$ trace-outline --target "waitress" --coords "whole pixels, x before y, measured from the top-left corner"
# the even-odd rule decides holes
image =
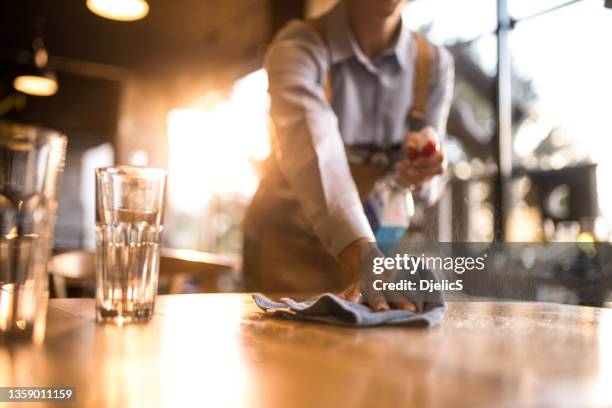
[[[244,227],[244,278],[248,290],[280,293],[338,291],[350,301],[359,301],[359,266],[362,253],[375,247],[374,235],[362,204],[376,180],[393,171],[402,186],[411,189],[416,199],[432,205],[441,193],[446,162],[443,147],[430,156],[410,160],[404,153],[424,126],[440,135],[444,134],[453,92],[454,68],[452,57],[444,48],[432,46],[419,35],[410,31],[403,22],[401,11],[407,0],[340,0],[330,11],[315,20],[289,22],[277,35],[266,56],[264,64],[268,74],[272,124],[272,152],[266,163],[260,186],[247,212]],[[370,305],[375,310],[387,310],[391,307],[412,310],[413,304],[380,301]]]

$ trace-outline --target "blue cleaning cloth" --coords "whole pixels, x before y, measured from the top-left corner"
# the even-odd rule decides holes
[[[374,312],[365,305],[350,302],[330,293],[324,293],[299,303],[289,298],[283,298],[278,302],[273,301],[261,294],[254,294],[253,299],[260,308],[277,316],[294,319],[305,320],[348,326],[362,327],[384,325],[424,326],[428,327],[436,325],[440,322],[446,309],[445,304],[441,301],[417,303],[417,309],[422,313],[417,313],[401,310],[391,310],[384,312]]]

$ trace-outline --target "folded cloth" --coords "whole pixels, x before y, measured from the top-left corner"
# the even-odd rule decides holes
[[[265,311],[269,311],[275,315],[287,318],[313,321],[350,326],[406,325],[415,326],[434,326],[440,322],[446,309],[445,305],[442,301],[426,302],[417,305],[418,313],[401,310],[391,310],[383,312],[375,312],[363,304],[353,303],[341,298],[337,294],[325,293],[301,302],[295,301],[289,298],[283,298],[278,302],[273,301],[261,294],[254,294],[253,298],[257,305]]]

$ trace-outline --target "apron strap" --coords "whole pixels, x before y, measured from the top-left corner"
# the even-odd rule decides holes
[[[416,44],[416,52],[415,71],[413,97],[412,106],[408,114],[408,119],[411,130],[420,130],[425,124],[425,114],[429,93],[431,70],[433,59],[433,47],[422,34],[413,31],[413,37]]]

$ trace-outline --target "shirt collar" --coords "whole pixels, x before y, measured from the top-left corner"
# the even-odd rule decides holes
[[[345,3],[345,1],[341,0],[327,13],[322,18],[322,25],[326,38],[327,45],[330,49],[331,63],[336,64],[352,57],[356,57],[363,62],[368,59],[360,50],[349,23]],[[400,25],[400,30],[394,44],[386,51],[381,55],[394,55],[402,69],[409,69],[410,56],[412,55],[412,36],[410,31],[404,23],[403,16]]]

